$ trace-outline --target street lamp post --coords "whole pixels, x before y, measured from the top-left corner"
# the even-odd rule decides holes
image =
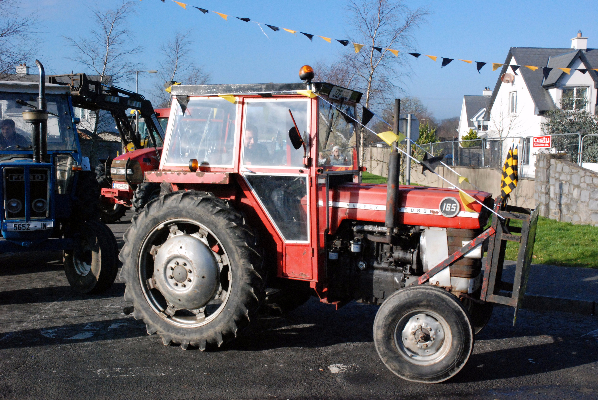
[[[157,70],[153,70],[141,71],[136,70],[135,72],[136,78],[135,77],[136,83],[136,88],[135,92],[138,94],[139,93],[138,84],[138,77],[139,73],[144,73],[142,72],[151,73],[155,73],[159,72]],[[136,129],[136,133],[139,134],[139,114],[137,111],[135,114],[135,121]]]

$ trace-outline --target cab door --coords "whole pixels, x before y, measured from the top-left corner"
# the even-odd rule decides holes
[[[240,172],[250,189],[251,193],[267,220],[265,224],[274,237],[278,247],[277,252],[278,276],[304,280],[314,279],[312,264],[312,249],[310,238],[310,224],[312,190],[309,177],[310,168],[305,168],[303,161],[304,152],[302,148],[297,150],[293,148],[288,136],[289,129],[294,126],[292,115],[301,134],[306,138],[310,138],[309,123],[311,119],[310,100],[304,97],[287,97],[283,98],[251,98],[245,100],[243,116],[242,137],[242,149],[240,157]]]

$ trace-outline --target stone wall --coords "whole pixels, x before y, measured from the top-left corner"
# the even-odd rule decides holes
[[[536,162],[535,198],[540,209],[540,215],[559,221],[570,222],[576,224],[590,224],[598,227],[598,173],[592,171],[565,160],[554,154],[538,154]]]
[[[500,185],[502,173],[500,169],[486,168],[456,167],[450,167],[455,171],[462,176],[467,177],[469,181],[479,189],[490,193],[496,198],[500,193]],[[387,176],[388,160],[390,151],[388,147],[381,148],[373,147],[371,148],[366,148],[364,165],[367,167],[368,172],[385,177]],[[535,189],[535,179],[530,179],[520,178],[516,189],[512,192],[510,204],[533,209],[536,208]],[[451,187],[451,185],[432,173],[428,172],[421,174],[422,167],[418,164],[413,162],[411,164],[411,182],[426,186],[435,187]],[[436,172],[445,179],[454,184],[458,184],[458,176],[447,168],[441,166],[436,168]],[[464,182],[462,185],[456,185],[466,190],[470,189],[475,190],[474,186],[468,184]]]

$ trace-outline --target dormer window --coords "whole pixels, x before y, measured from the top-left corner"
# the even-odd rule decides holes
[[[588,87],[567,87],[562,89],[561,108],[564,110],[574,111],[575,110],[586,110],[588,103]]]

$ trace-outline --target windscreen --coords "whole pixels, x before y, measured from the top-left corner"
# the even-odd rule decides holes
[[[0,92],[0,152],[15,152],[31,150],[32,125],[23,120],[23,112],[34,109],[23,104],[25,102],[35,107],[37,103],[37,94],[24,93]],[[47,125],[47,142],[49,151],[57,150],[76,151],[76,140],[72,122],[72,116],[66,95],[59,95],[51,94],[46,96],[48,116]]]

